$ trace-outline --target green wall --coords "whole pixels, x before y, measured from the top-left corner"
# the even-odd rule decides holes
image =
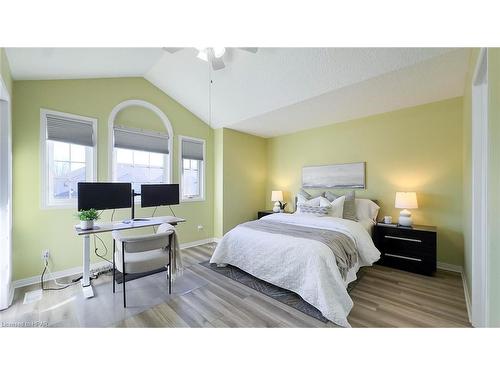
[[[214,216],[215,236],[220,237],[240,223],[256,219],[257,211],[265,207],[267,194],[266,188],[267,168],[267,139],[229,129],[216,129],[215,134],[215,182],[216,186]]]
[[[214,237],[218,238],[222,237],[224,233],[223,226],[223,209],[224,205],[223,190],[223,171],[224,167],[223,141],[223,137],[224,129],[214,129]]]
[[[14,280],[41,274],[40,254],[43,249],[50,249],[53,272],[81,265],[81,239],[74,234],[73,225],[78,222],[73,216],[75,209],[41,209],[40,168],[40,108],[49,109],[97,118],[98,122],[98,181],[106,181],[110,179],[108,168],[108,117],[113,107],[125,100],[138,99],[148,101],[161,109],[168,116],[174,131],[173,170],[173,182],[179,182],[179,134],[206,139],[206,201],[184,203],[174,208],[177,215],[186,218],[187,222],[180,225],[178,231],[181,244],[213,237],[213,130],[186,109],[142,78],[118,78],[112,79],[59,80],[55,81],[14,81],[13,118],[13,217]],[[118,120],[126,126],[161,129],[162,125],[153,113],[147,113],[141,108],[134,107],[118,114]],[[129,210],[117,210],[116,219],[129,217]],[[151,216],[152,210],[137,208],[137,215]],[[160,208],[155,215],[169,215],[168,208]],[[105,239],[109,248],[111,244],[110,236],[106,234]],[[103,220],[110,220],[110,212],[105,212]],[[198,231],[198,224],[204,225],[204,230]],[[94,256],[91,261],[99,261]]]
[[[301,186],[301,170],[302,166],[366,161],[366,175],[367,189],[357,191],[357,196],[377,199],[381,207],[380,216],[391,214],[396,221],[400,211],[394,207],[395,191],[417,191],[419,209],[412,210],[415,223],[438,226],[438,261],[458,265],[463,265],[462,204],[462,97],[448,100],[405,109],[273,138],[268,141],[268,186],[266,191],[283,190],[287,201],[292,205],[294,195]],[[271,207],[272,203],[267,201],[267,206]]]
[[[0,48],[0,75],[6,86],[10,96],[11,96],[12,99],[12,90],[13,82],[12,80],[10,68],[4,48]]]

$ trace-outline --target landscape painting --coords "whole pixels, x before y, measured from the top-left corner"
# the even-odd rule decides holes
[[[319,166],[309,166],[303,167],[302,174],[302,188],[317,188],[340,189],[365,189],[365,162],[357,163],[338,164]]]

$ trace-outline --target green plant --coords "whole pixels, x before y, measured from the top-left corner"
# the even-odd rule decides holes
[[[100,215],[97,210],[93,209],[88,209],[90,210],[85,210],[79,211],[76,215],[79,219],[81,221],[86,221],[97,220],[100,216]]]

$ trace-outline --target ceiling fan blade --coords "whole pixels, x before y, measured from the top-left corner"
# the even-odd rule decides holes
[[[240,47],[238,48],[247,52],[254,53],[254,54],[257,53],[258,49],[257,47]]]
[[[207,51],[208,59],[211,64],[214,71],[223,69],[225,66],[224,61],[223,63],[222,57],[220,58],[216,58],[214,54],[214,50],[211,48],[207,48]]]
[[[163,47],[162,49],[167,52],[171,53],[175,53],[185,48],[179,47]]]

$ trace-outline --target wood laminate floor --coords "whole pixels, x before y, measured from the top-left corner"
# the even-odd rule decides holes
[[[336,327],[333,323],[324,323],[198,264],[211,257],[215,244],[209,244],[182,250],[186,271],[174,282],[172,295],[167,295],[165,273],[150,276],[127,283],[127,309],[122,308],[121,286],[117,286],[117,293],[113,295],[111,289],[111,277],[104,275],[93,282],[96,297],[84,301],[78,284],[61,291],[45,291],[42,300],[28,304],[23,304],[25,291],[38,289],[39,285],[16,289],[14,304],[8,309],[0,312],[0,326],[25,326],[36,325],[54,327]],[[370,267],[350,294],[355,304],[348,318],[352,327],[470,327],[468,319],[461,276],[457,273],[439,270],[433,278],[375,265]]]

